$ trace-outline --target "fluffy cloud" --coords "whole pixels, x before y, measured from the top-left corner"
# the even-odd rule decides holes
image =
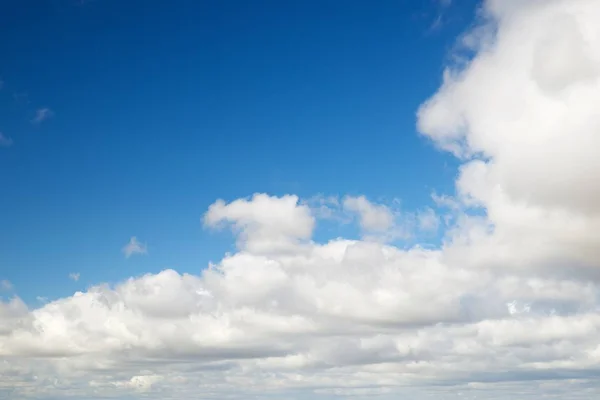
[[[448,393],[496,394],[507,391],[501,387],[511,382],[514,391],[531,390],[531,382],[519,385],[514,382],[536,380],[535,388],[552,378],[582,378],[567,385],[574,395],[598,392],[591,375],[576,372],[600,368],[598,293],[597,283],[481,270],[448,263],[443,250],[403,249],[374,242],[339,239],[319,244],[310,240],[315,220],[310,209],[293,196],[279,197],[256,195],[251,199],[214,203],[204,217],[209,226],[223,221],[234,226],[240,250],[195,276],[170,270],[133,278],[114,286],[100,285],[30,310],[17,298],[1,305],[0,357],[12,361],[0,365],[0,388],[10,388],[12,396],[42,398],[141,396],[148,398],[240,398],[270,396],[285,398],[325,398],[411,395],[426,399],[444,385]],[[282,220],[279,226],[273,214]]]
[[[585,275],[597,275],[600,257],[600,182],[600,160],[595,152],[600,145],[600,116],[594,106],[600,99],[600,29],[596,21],[600,14],[600,3],[592,0],[564,1],[495,1],[485,2],[483,24],[464,37],[463,44],[476,51],[475,57],[467,63],[461,63],[445,71],[443,87],[419,110],[419,129],[444,149],[451,151],[464,160],[457,183],[457,193],[464,206],[483,208],[487,218],[480,223],[470,220],[471,228],[462,230],[461,234],[468,245],[464,258],[488,263],[496,258],[500,265],[518,268],[541,268],[549,272],[558,269],[577,269]],[[481,233],[492,229],[494,234]]]
[[[419,109],[418,124],[422,133],[462,160],[455,196],[435,196],[439,209],[408,212],[418,230],[435,231],[444,220],[445,242],[437,248],[393,246],[382,241],[337,239],[317,243],[312,234],[321,218],[344,222],[351,213],[364,233],[393,232],[403,221],[394,208],[370,202],[366,197],[324,198],[304,202],[296,196],[271,197],[265,194],[211,205],[202,220],[208,228],[231,227],[239,250],[197,274],[181,274],[173,270],[135,277],[112,286],[102,284],[29,310],[17,297],[0,302],[0,397],[19,398],[294,399],[375,398],[456,399],[587,399],[600,397],[600,286],[599,244],[600,165],[594,155],[599,120],[596,111],[600,38],[600,4],[594,0],[491,0],[485,3],[482,23],[461,39],[475,55],[447,69],[442,87]]]
[[[139,241],[136,236],[132,236],[126,245],[122,248],[122,252],[123,252],[126,258],[128,258],[133,255],[138,254],[147,254],[147,246]]]
[[[204,224],[210,227],[217,227],[223,224],[229,224],[235,231],[239,232],[238,241],[238,248],[257,253],[279,251],[296,251],[301,243],[311,238],[315,222],[308,206],[299,204],[298,196],[286,196],[279,198],[270,197],[264,194],[255,194],[252,199],[238,199],[228,204],[220,200],[211,205],[204,217]]]

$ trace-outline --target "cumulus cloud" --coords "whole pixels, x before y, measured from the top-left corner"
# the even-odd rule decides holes
[[[223,222],[233,226],[241,249],[196,275],[179,273],[173,270],[131,278],[114,286],[100,285],[30,310],[18,298],[1,304],[0,356],[14,361],[1,366],[0,387],[10,387],[14,396],[64,396],[92,398],[144,394],[145,398],[240,398],[268,396],[325,399],[335,396],[358,396],[389,395],[390,399],[409,393],[416,398],[427,398],[443,384],[447,393],[507,393],[502,384],[514,384],[513,392],[535,394],[544,381],[600,366],[597,338],[600,322],[597,283],[477,269],[448,262],[443,249],[400,248],[375,242],[340,239],[319,243],[310,240],[314,222],[309,210],[295,196],[273,197],[262,194],[228,203],[217,200],[203,218],[210,227]],[[599,392],[586,373],[587,380],[566,383],[573,396]]]
[[[204,217],[204,225],[211,227],[219,227],[223,224],[231,226],[239,234],[237,243],[239,248],[257,253],[279,251],[295,251],[302,242],[310,239],[314,226],[315,220],[308,205],[300,204],[298,196],[271,197],[264,194],[256,194],[250,199],[239,199],[230,203],[220,200],[210,206]]]
[[[595,275],[600,257],[600,184],[596,178],[600,173],[600,160],[595,152],[600,144],[600,116],[595,107],[600,95],[600,37],[596,20],[600,15],[600,3],[593,1],[495,1],[485,2],[482,24],[466,36],[463,42],[476,52],[471,61],[446,69],[442,88],[418,110],[418,128],[442,148],[452,152],[464,161],[456,185],[459,199],[465,206],[483,209],[487,217],[476,222],[470,219],[471,228],[460,233],[466,244],[465,259],[490,263],[494,257],[499,265],[520,268],[542,268],[549,272],[559,269],[583,269],[582,273]]]
[[[461,39],[474,55],[448,68],[441,88],[419,109],[418,124],[421,133],[462,160],[454,194],[434,195],[438,208],[412,212],[417,229],[434,231],[444,221],[444,243],[437,248],[399,247],[382,241],[338,239],[316,241],[312,235],[320,219],[338,220],[336,216],[352,214],[362,231],[382,233],[399,226],[397,209],[372,202],[362,196],[304,201],[293,195],[278,197],[261,194],[231,201],[217,200],[202,218],[208,228],[229,227],[236,238],[237,250],[195,275],[169,270],[130,278],[114,285],[102,284],[31,309],[17,297],[0,301],[0,397],[14,398],[297,399],[434,399],[587,399],[600,397],[600,264],[598,161],[593,154],[598,145],[597,67],[600,44],[600,3],[594,0],[492,0],[485,2],[481,23]]]
[[[6,136],[1,132],[0,133],[0,147],[9,147],[13,144],[13,140],[10,138]]]
[[[54,112],[50,109],[46,107],[36,110],[36,111],[34,118],[30,121],[34,124],[40,124],[45,121],[53,117],[54,116]]]
[[[147,248],[146,244],[142,243],[138,240],[136,236],[132,236],[127,244],[122,248],[122,252],[123,252],[126,258],[128,258],[133,255],[140,254],[147,254]]]

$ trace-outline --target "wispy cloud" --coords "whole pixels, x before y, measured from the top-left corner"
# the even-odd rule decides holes
[[[78,281],[80,277],[80,273],[70,273],[69,276],[70,279],[74,281]]]
[[[28,93],[24,92],[17,92],[13,93],[13,98],[16,104],[27,104],[30,102]]]
[[[440,221],[439,217],[436,213],[432,208],[427,208],[422,210],[417,213],[417,217],[418,227],[421,231],[428,232],[435,232],[439,229],[439,225]]]
[[[0,147],[8,147],[12,145],[13,144],[13,140],[10,138],[6,136],[1,132],[0,133]]]
[[[123,254],[124,252],[126,259],[135,254],[147,254],[147,248],[146,244],[141,243],[137,238],[138,237],[133,236],[126,245],[122,249]]]
[[[445,14],[452,4],[452,0],[437,0],[437,15],[430,27],[430,31],[435,31],[441,29],[446,22]]]
[[[34,124],[40,124],[45,121],[54,116],[54,112],[50,109],[46,107],[37,110],[36,113],[35,117],[30,121]]]
[[[1,280],[0,283],[0,291],[5,290],[11,290],[13,287],[12,283],[10,281],[6,280]]]

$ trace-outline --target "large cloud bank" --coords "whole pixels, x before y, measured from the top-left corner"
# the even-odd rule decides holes
[[[438,227],[438,218],[427,208],[408,218],[392,208],[361,197],[304,202],[295,196],[273,197],[264,194],[230,202],[216,201],[202,220],[208,228],[231,228],[239,250],[195,276],[169,271],[129,279],[113,287],[101,285],[31,310],[16,297],[0,304],[0,398],[181,399],[331,399],[340,397],[393,399],[402,398],[429,399],[586,399],[600,397],[600,157],[595,156],[600,147],[600,2],[593,0],[491,0],[485,3],[481,23],[462,39],[475,56],[445,71],[443,86],[418,111],[419,132],[463,160],[454,196],[437,196],[446,229],[444,244],[437,249],[417,246],[409,249],[393,245],[419,226]],[[362,240],[337,239],[320,244],[311,239],[320,218],[338,215],[358,223],[364,235]],[[417,222],[407,229],[407,219]]]

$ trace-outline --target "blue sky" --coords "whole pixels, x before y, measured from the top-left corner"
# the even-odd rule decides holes
[[[442,67],[458,33],[472,22],[474,1],[450,6],[434,1],[348,1],[341,8],[338,1],[268,2],[259,5],[241,1],[213,2],[180,1],[175,7],[171,2],[57,0],[53,1],[3,4],[0,14],[1,38],[0,132],[14,143],[0,149],[1,188],[0,277],[11,281],[28,303],[40,296],[53,298],[84,289],[87,285],[169,268],[196,273],[231,247],[231,238],[202,230],[201,216],[216,198],[231,200],[261,191],[277,195],[293,193],[299,196],[365,194],[371,198],[402,198],[403,207],[411,208],[430,203],[430,192],[451,190],[456,169],[452,158],[438,151],[415,131],[415,109],[439,86]],[[125,258],[120,250],[133,235],[148,246],[147,256]],[[42,122],[32,122],[41,108],[51,110]],[[78,283],[68,279],[71,272],[82,274]]]

